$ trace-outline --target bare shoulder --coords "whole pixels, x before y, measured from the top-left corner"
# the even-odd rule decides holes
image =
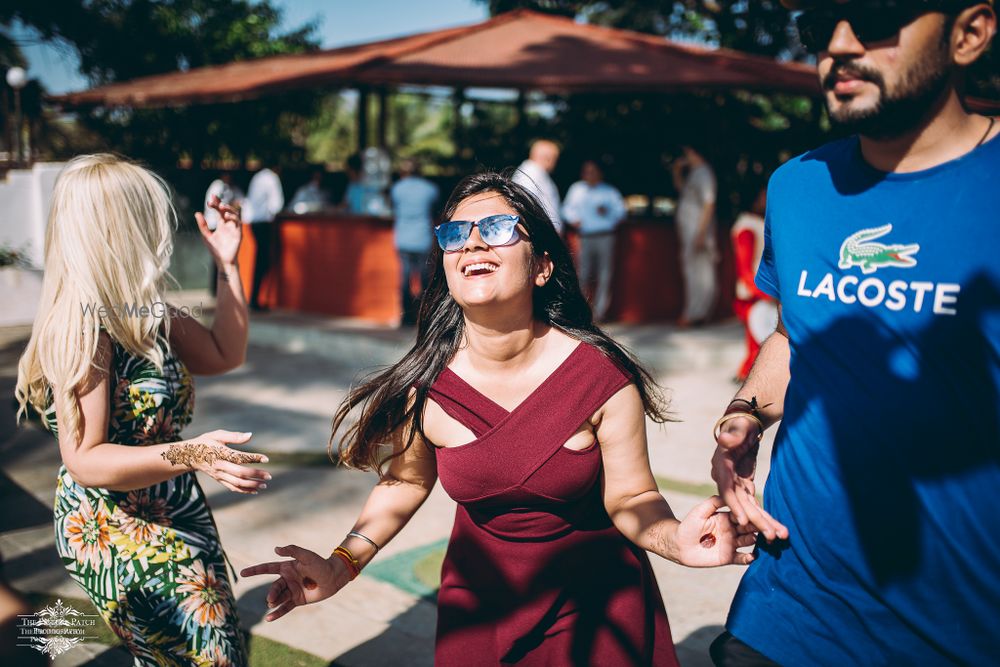
[[[644,414],[644,410],[641,396],[635,383],[628,382],[605,401],[590,418],[590,423],[596,428],[607,420],[609,416],[631,417],[637,414]]]

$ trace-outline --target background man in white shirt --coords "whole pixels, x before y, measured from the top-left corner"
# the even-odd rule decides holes
[[[214,231],[222,218],[216,209],[209,205],[213,197],[218,197],[222,204],[237,206],[241,205],[244,195],[243,191],[237,186],[233,184],[233,173],[228,171],[223,171],[210,185],[206,192],[203,214],[209,229]]]
[[[277,236],[274,221],[275,217],[284,205],[284,196],[277,168],[273,169],[266,167],[255,174],[250,182],[246,199],[242,208],[243,222],[254,225],[252,231],[256,246],[255,264],[250,303],[250,308],[254,310],[262,310],[259,299],[261,284],[274,262]]]
[[[330,206],[330,195],[324,186],[325,169],[317,167],[311,171],[309,181],[298,188],[288,206],[289,210],[298,214],[320,211]]]
[[[218,197],[219,201],[223,204],[240,207],[244,198],[244,193],[239,187],[233,184],[233,173],[228,171],[223,171],[210,185],[206,192],[204,206],[202,210],[208,228],[214,231],[221,220],[221,216],[217,210],[210,205],[214,197]],[[209,255],[209,288],[212,295],[216,295],[217,283],[217,268]]]
[[[680,195],[675,218],[681,246],[681,261],[685,284],[685,302],[683,314],[678,322],[678,326],[701,325],[707,320],[715,303],[717,289],[716,266],[718,259],[715,222],[717,187],[715,174],[704,156],[691,146],[683,146],[683,156],[673,163],[674,183]]]
[[[579,276],[581,284],[587,291],[596,272],[597,284],[593,299],[594,317],[596,321],[604,321],[610,302],[614,258],[615,228],[625,218],[627,211],[622,195],[615,187],[603,182],[603,171],[595,161],[589,160],[582,164],[581,180],[573,184],[568,191],[563,209],[563,216],[569,225],[580,233]]]
[[[560,206],[561,202],[558,188],[550,176],[558,161],[560,152],[559,148],[554,142],[546,140],[537,140],[531,146],[528,159],[521,163],[512,177],[512,181],[525,188],[538,198],[543,208],[550,218],[558,233],[562,234],[563,224],[560,215]]]

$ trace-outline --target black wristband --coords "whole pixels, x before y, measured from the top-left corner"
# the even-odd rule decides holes
[[[737,411],[747,412],[755,417],[759,420],[761,419],[760,413],[760,409],[768,407],[770,404],[759,406],[755,395],[749,400],[738,398],[733,399],[727,407],[724,414],[728,414],[738,410],[731,410],[734,404],[739,403],[745,404],[750,410],[739,410]]]

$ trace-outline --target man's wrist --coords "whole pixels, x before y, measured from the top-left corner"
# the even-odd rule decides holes
[[[738,397],[733,399],[727,406],[723,414],[730,414],[736,412],[744,412],[757,415],[756,414],[759,410],[755,402],[757,398],[746,399]]]
[[[736,412],[742,412],[750,414],[763,423],[764,419],[760,411],[770,406],[772,404],[759,405],[756,395],[749,398],[737,397],[732,400],[724,411],[724,415]]]
[[[713,428],[713,436],[717,443],[724,429],[726,423],[738,419],[745,419],[751,421],[757,429],[757,443],[762,439],[765,428],[763,423],[760,419],[749,412],[743,411],[734,411],[723,415],[715,424]]]
[[[755,395],[748,399],[740,397],[734,398],[725,409],[722,417],[718,419],[713,427],[713,437],[717,443],[727,423],[737,419],[745,419],[754,423],[749,428],[757,427],[757,443],[761,440],[766,427]]]

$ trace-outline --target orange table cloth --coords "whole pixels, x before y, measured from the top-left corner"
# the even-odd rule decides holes
[[[279,216],[276,263],[263,282],[261,304],[267,307],[314,314],[363,319],[377,324],[392,325],[400,321],[400,266],[393,243],[392,220],[379,218],[330,213]],[[676,229],[668,220],[654,219],[628,219],[618,227],[610,320],[633,324],[670,321],[680,316],[683,300],[683,286]],[[735,274],[728,235],[720,232],[719,295],[714,314],[717,318],[731,316]],[[239,253],[240,272],[248,299],[251,288],[256,247],[252,225],[244,225],[244,240]],[[577,235],[571,232],[566,240],[572,252],[578,247]]]

